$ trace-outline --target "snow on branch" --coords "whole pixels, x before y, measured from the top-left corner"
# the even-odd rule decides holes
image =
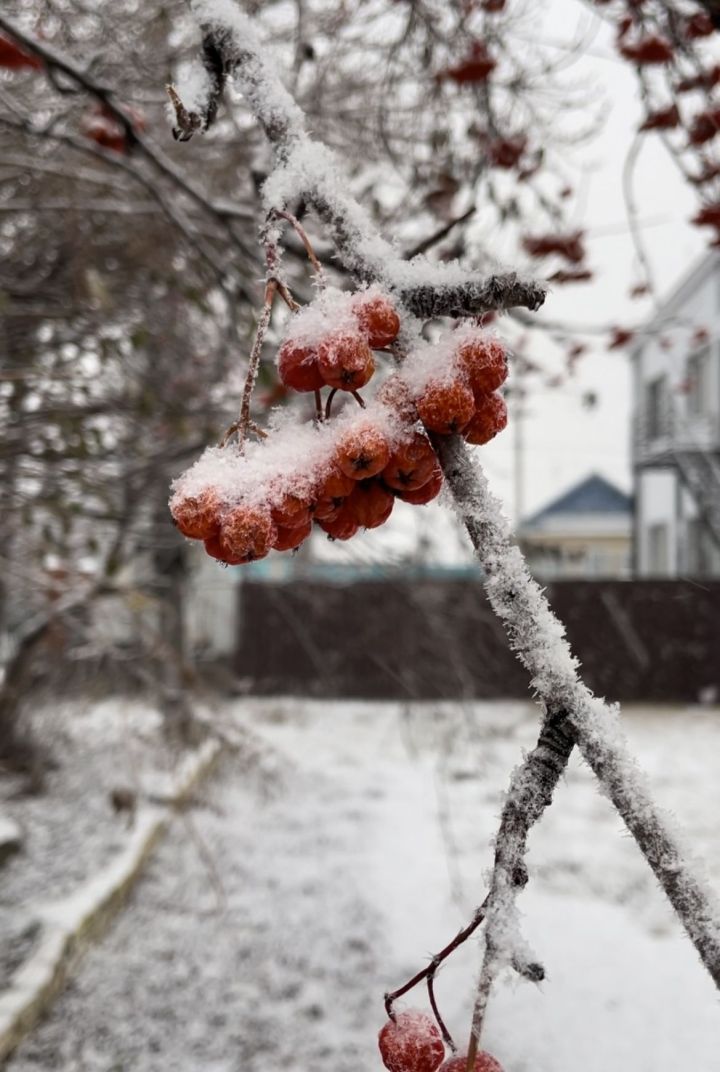
[[[486,481],[458,437],[440,437],[436,445],[446,479],[486,577],[486,587],[492,607],[503,623],[510,645],[531,675],[531,686],[546,714],[538,745],[513,775],[497,838],[494,873],[487,909],[487,950],[476,1011],[480,1019],[495,972],[507,963],[529,978],[539,979],[543,971],[523,944],[517,924],[516,897],[527,881],[525,855],[528,832],[547,806],[575,742],[630,831],[677,912],[710,975],[720,987],[720,909],[694,863],[684,853],[668,819],[658,810],[619,730],[617,710],[595,697],[581,680],[562,627],[529,572]],[[376,231],[367,213],[348,193],[348,181],[333,155],[307,135],[303,116],[268,63],[252,25],[231,0],[193,0],[205,36],[221,54],[217,70],[232,74],[274,148],[276,165],[263,190],[268,214],[284,209],[292,198],[311,204],[329,229],[339,259],[357,279],[378,282],[394,292],[406,311],[420,317],[476,315],[486,309],[539,308],[545,296],[540,285],[509,274],[482,279],[457,263],[437,265],[421,257],[406,262]],[[176,91],[186,110],[189,93],[194,94],[198,130],[207,126],[214,99],[212,77]],[[205,97],[196,96],[200,84],[205,84]]]
[[[513,272],[484,277],[456,262],[439,265],[420,255],[406,261],[395,247],[378,235],[368,214],[348,192],[349,180],[333,153],[308,135],[303,114],[265,59],[263,48],[252,23],[231,0],[193,0],[192,7],[202,31],[204,61],[187,70],[178,85],[168,88],[176,119],[175,137],[187,141],[195,131],[207,129],[216,114],[219,96],[227,76],[231,74],[275,151],[276,165],[262,192],[267,211],[285,209],[291,201],[303,200],[312,206],[329,229],[340,261],[359,279],[382,282],[388,290],[395,292],[408,311],[419,317],[466,316],[521,306],[536,311],[545,300],[545,288],[533,280],[524,280]]]

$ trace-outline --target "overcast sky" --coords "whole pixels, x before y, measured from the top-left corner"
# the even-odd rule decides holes
[[[649,316],[653,307],[648,300],[629,299],[628,291],[641,278],[627,224],[622,188],[623,164],[642,116],[634,75],[625,62],[618,61],[608,29],[598,22],[598,33],[575,72],[595,81],[607,101],[607,117],[600,137],[574,153],[580,184],[576,220],[588,232],[589,262],[597,274],[593,283],[554,288],[543,310],[547,317],[575,323],[633,325]],[[531,512],[590,471],[598,472],[630,489],[629,423],[631,402],[627,352],[607,352],[599,341],[594,353],[583,358],[578,371],[576,387],[537,391],[529,402],[524,434],[525,512]],[[660,293],[666,295],[707,248],[707,232],[689,225],[687,220],[697,209],[696,194],[687,187],[656,134],[648,134],[636,166],[634,186],[642,220],[647,222],[642,231]],[[514,435],[511,427],[481,452],[492,484],[513,512]],[[556,0],[546,9],[544,38],[566,41],[576,28],[579,18],[586,22],[594,17],[575,0]],[[537,356],[551,362],[555,348],[536,335],[532,343]],[[596,391],[600,401],[594,412],[583,408],[578,399],[585,390]]]

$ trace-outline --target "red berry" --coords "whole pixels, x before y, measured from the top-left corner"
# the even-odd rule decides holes
[[[393,453],[388,464],[382,472],[382,477],[385,483],[392,488],[401,491],[418,489],[430,479],[437,463],[436,455],[427,437],[421,433],[415,433],[412,439],[400,445]]]
[[[353,391],[366,385],[374,373],[374,360],[371,350],[363,337],[352,334],[329,336],[318,348],[318,369],[325,383],[329,386],[340,390]]]
[[[310,502],[305,498],[288,492],[277,505],[271,508],[271,516],[274,523],[280,528],[295,528],[303,525],[310,520]]]
[[[493,393],[480,398],[477,405],[476,413],[472,420],[463,431],[463,435],[467,442],[476,445],[481,445],[488,442],[506,427],[508,418],[507,407],[505,401],[499,394]]]
[[[352,491],[356,482],[352,478],[347,476],[334,466],[329,473],[318,486],[317,493],[317,500],[313,509],[313,515],[316,520],[331,520],[335,518],[340,508],[347,497]]]
[[[444,1045],[438,1029],[432,1019],[420,1010],[411,1009],[398,1014],[395,1021],[390,1020],[384,1025],[379,1034],[379,1048],[383,1062],[390,1072],[436,1072],[444,1057]]]
[[[356,480],[366,479],[381,472],[390,460],[390,452],[386,437],[381,430],[368,421],[350,428],[341,438],[337,446],[336,462],[342,473]]]
[[[353,491],[346,501],[348,511],[363,528],[370,529],[375,528],[385,523],[391,514],[394,504],[394,498],[391,492],[377,479],[355,482],[355,486]]]
[[[170,511],[177,527],[182,534],[190,538],[205,540],[217,535],[220,525],[221,500],[215,488],[207,488],[195,496],[187,496],[175,495],[170,504]]]
[[[276,539],[276,529],[269,512],[266,508],[241,504],[227,512],[222,519],[220,530],[220,547],[240,563],[248,562],[264,558],[273,546]]]
[[[430,381],[417,403],[418,415],[428,430],[443,435],[455,434],[463,429],[472,418],[475,410],[475,402],[472,390],[466,382],[459,377]]]
[[[103,148],[119,153],[124,153],[127,148],[127,140],[124,128],[113,118],[98,114],[86,118],[83,122],[83,132],[85,136],[94,141]]]
[[[294,550],[309,536],[312,528],[312,522],[309,515],[306,520],[298,526],[288,527],[278,526],[274,544],[274,548],[279,551]]]
[[[473,1072],[503,1072],[502,1066],[493,1056],[484,1051],[479,1051],[476,1056],[473,1068]],[[448,1060],[441,1065],[439,1072],[465,1072],[467,1064],[467,1056],[457,1056]]]
[[[338,509],[334,516],[323,520],[319,519],[317,523],[322,530],[325,531],[330,538],[336,540],[347,540],[353,537],[357,533],[359,526],[354,516],[348,508],[345,502]]]
[[[413,505],[423,505],[428,503],[437,497],[442,487],[443,481],[443,473],[438,463],[436,466],[429,480],[418,489],[411,491],[398,491],[397,494],[402,500]]]
[[[310,392],[318,390],[324,386],[325,382],[319,370],[317,360],[317,350],[313,347],[302,346],[288,339],[280,348],[277,359],[279,376],[284,385],[299,392]]]
[[[222,545],[219,535],[215,535],[204,541],[205,550],[208,555],[217,559],[227,565],[237,565],[242,564],[246,561],[244,558],[232,555],[227,548]]]
[[[502,386],[507,377],[507,364],[505,347],[497,340],[491,337],[479,335],[477,338],[468,340],[459,347],[457,354],[460,365],[467,373],[471,389],[477,400],[478,396],[491,392]]]
[[[398,334],[400,327],[400,321],[398,315],[390,301],[381,295],[373,296],[368,296],[360,294],[353,302],[354,311],[361,329],[367,337],[368,345],[373,349],[382,349],[394,341]]]

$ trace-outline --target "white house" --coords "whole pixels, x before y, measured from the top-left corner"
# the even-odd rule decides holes
[[[545,580],[575,578],[627,578],[631,573],[632,498],[598,474],[592,474],[572,487],[535,514],[521,521],[518,531],[519,540],[533,574]]]
[[[648,326],[632,352],[634,409],[632,450],[634,482],[634,564],[637,577],[720,577],[720,252],[712,250],[686,275]]]

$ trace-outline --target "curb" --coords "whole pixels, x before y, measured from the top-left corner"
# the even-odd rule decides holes
[[[211,739],[182,762],[174,775],[168,806],[143,808],[139,811],[128,845],[109,865],[67,898],[38,907],[37,916],[43,930],[38,946],[29,957],[12,975],[9,986],[0,993],[0,1063],[4,1061],[25,1037],[61,990],[75,962],[86,947],[103,933],[122,906],[142,872],[145,863],[167,828],[173,807],[184,802],[200,780],[211,770],[221,751],[220,743]]]

